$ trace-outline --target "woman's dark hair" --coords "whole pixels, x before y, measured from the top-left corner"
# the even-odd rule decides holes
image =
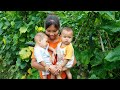
[[[45,20],[45,24],[44,22],[45,28],[46,30],[49,26],[54,25],[55,27],[55,28],[59,29],[60,28],[60,24],[59,19],[56,15],[48,15],[46,19]]]

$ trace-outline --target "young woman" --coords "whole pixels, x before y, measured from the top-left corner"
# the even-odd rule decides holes
[[[48,38],[48,42],[50,47],[55,48],[57,47],[57,45],[61,40],[60,35],[59,37],[59,33],[60,23],[58,17],[55,15],[48,15],[45,21],[45,31],[46,29],[45,33],[47,34]],[[42,78],[42,72],[40,71],[45,70],[45,67],[37,63],[37,62],[34,56],[34,53],[32,53],[31,60],[32,58],[31,65],[32,67],[36,68],[39,72],[40,77],[42,80],[43,76]],[[56,75],[60,72],[55,68],[57,67],[52,66],[49,70],[52,74]],[[61,77],[63,79],[67,78],[66,75],[66,73],[64,72],[62,72]],[[74,62],[72,66],[74,66],[76,63],[76,59],[74,59]],[[55,65],[57,61],[58,60],[54,60],[53,65]],[[50,76],[52,75],[48,75],[47,78],[48,79],[52,78]],[[50,54],[53,54],[51,53],[53,52],[49,51]]]

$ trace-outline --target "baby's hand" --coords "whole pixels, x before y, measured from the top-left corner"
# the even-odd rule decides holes
[[[56,65],[50,65],[49,70],[53,75],[57,75],[58,73],[58,71]]]

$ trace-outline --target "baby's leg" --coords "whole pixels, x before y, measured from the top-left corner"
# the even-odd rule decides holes
[[[56,78],[59,79],[63,79],[61,77],[61,73],[57,75]]]
[[[43,75],[43,79],[47,79],[47,76],[45,75]]]
[[[59,72],[61,73],[56,76],[58,80],[59,79],[62,79],[61,75],[62,73],[63,72]],[[63,67],[61,71],[66,71],[68,69],[65,67]]]
[[[52,73],[51,75],[51,79],[55,79],[55,77]]]
[[[64,67],[63,67],[61,71],[65,71],[69,68]]]
[[[70,69],[68,69],[64,72],[66,72],[67,76],[68,79],[72,79],[72,75],[70,71]]]

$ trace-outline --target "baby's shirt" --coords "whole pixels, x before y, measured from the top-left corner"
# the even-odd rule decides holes
[[[51,65],[52,64],[50,60],[50,55],[48,51],[48,49],[49,45],[48,44],[46,48],[43,48],[39,46],[35,46],[34,49],[34,54],[37,61],[39,64],[42,60],[43,61],[47,64]]]
[[[62,60],[66,59],[70,60],[73,59],[74,55],[74,51],[73,47],[71,43],[68,45],[64,47],[61,47],[61,41],[58,45],[56,51],[57,49],[58,60]]]

